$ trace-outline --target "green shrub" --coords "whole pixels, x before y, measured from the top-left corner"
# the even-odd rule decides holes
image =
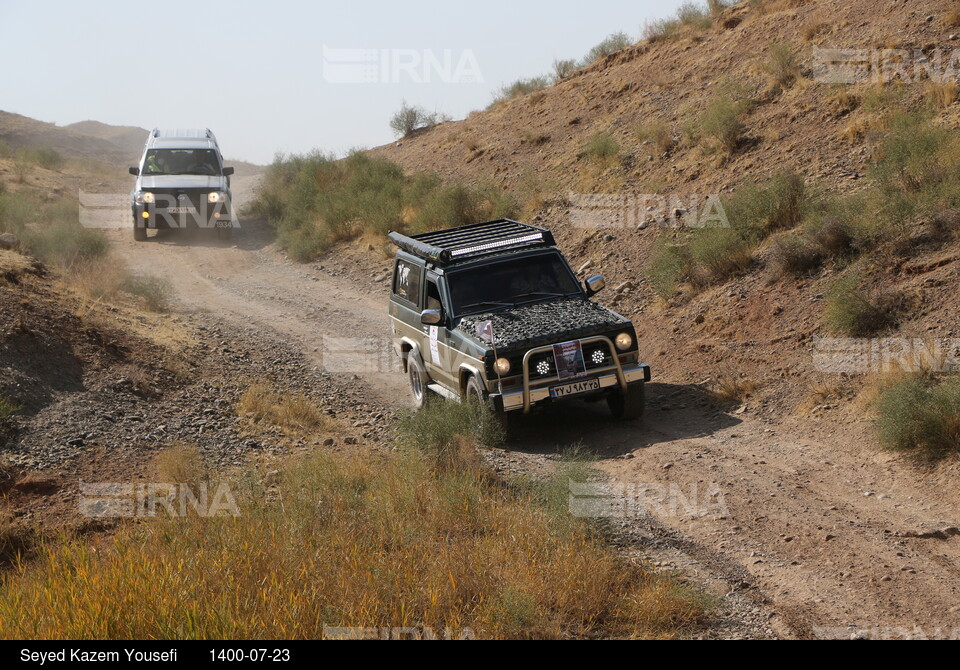
[[[549,77],[545,76],[538,76],[530,78],[517,80],[511,84],[502,86],[494,95],[494,104],[501,101],[513,99],[539,91],[549,87],[552,83]]]
[[[924,377],[917,375],[900,380],[880,393],[877,402],[877,426],[882,445],[889,449],[912,452],[930,458],[938,458],[960,450],[960,379],[953,377],[939,383],[934,383]]]
[[[691,273],[691,279],[695,285],[702,287],[717,283],[721,283],[748,270],[753,263],[753,249],[756,244],[738,229],[717,227],[700,229],[693,233],[688,249],[693,266]]]
[[[77,224],[58,223],[54,225],[25,230],[22,236],[22,244],[31,254],[45,263],[65,268],[69,268],[81,263],[105,257],[109,250],[109,242],[101,231],[84,228]]]
[[[434,126],[438,123],[439,117],[436,113],[431,113],[421,107],[408,105],[407,101],[403,101],[401,108],[395,113],[390,122],[390,126],[397,137],[404,138],[408,137],[417,131]]]
[[[0,194],[0,232],[6,232],[18,234],[22,232],[26,224],[36,220],[38,216],[38,206],[27,194],[10,192]]]
[[[828,291],[824,323],[828,330],[835,334],[851,337],[867,337],[875,334],[892,325],[895,320],[896,302],[893,296],[887,295],[870,296],[862,290],[860,276],[850,275],[835,282]]]
[[[702,30],[710,28],[712,24],[707,8],[696,2],[689,1],[682,4],[677,11],[677,18],[682,25],[687,25]]]
[[[476,465],[475,443],[487,446],[499,446],[505,438],[502,425],[488,408],[476,402],[458,403],[437,399],[419,411],[402,415],[398,427],[398,441],[401,446],[417,450],[427,455],[434,467],[440,471],[463,470]]]
[[[623,32],[619,32],[610,35],[601,42],[592,48],[584,58],[582,63],[584,66],[592,64],[615,53],[623,50],[633,45],[635,41]]]
[[[571,59],[562,60],[558,59],[553,62],[554,77],[556,81],[561,81],[570,77],[577,71],[579,66],[575,60]]]
[[[23,147],[16,152],[16,160],[22,164],[35,165],[50,170],[59,170],[63,164],[63,160],[60,154],[50,147]]]
[[[685,246],[666,241],[662,238],[656,242],[652,252],[651,261],[646,273],[647,278],[656,294],[666,300],[673,296],[682,282],[686,280],[689,275],[691,266],[691,260]]]
[[[142,299],[146,308],[150,311],[160,313],[169,311],[173,292],[172,286],[168,280],[151,275],[132,276],[122,284],[121,288],[124,292]]]
[[[764,185],[745,185],[724,201],[724,207],[728,217],[735,227],[751,230],[758,242],[774,231],[794,228],[801,223],[813,204],[802,176],[794,172],[783,172],[776,175]]]
[[[6,425],[14,414],[21,410],[22,408],[7,397],[0,395],[0,428]]]
[[[680,25],[680,21],[676,19],[660,19],[649,21],[644,25],[643,32],[643,38],[652,43],[670,40],[676,37],[679,33]]]
[[[790,88],[801,75],[800,63],[793,45],[786,42],[782,42],[772,45],[769,49],[768,57],[762,68],[770,79],[771,88],[778,90],[784,90]]]
[[[250,208],[251,214],[264,217],[276,231],[279,244],[295,260],[306,263],[338,242],[367,231],[382,235],[391,230],[411,229],[418,232],[476,222],[490,218],[511,217],[516,214],[516,204],[500,189],[491,185],[471,188],[455,184],[446,185],[435,175],[423,172],[408,177],[400,166],[387,160],[356,152],[341,160],[319,153],[302,156],[278,157],[268,171],[257,198]]]
[[[735,100],[732,96],[726,93],[721,93],[707,103],[703,111],[697,118],[696,129],[694,133],[695,139],[707,140],[710,144],[708,148],[721,150],[728,154],[733,154],[738,148],[743,138],[746,127],[744,117],[749,107],[749,102]]]
[[[775,239],[772,248],[773,263],[780,274],[799,275],[809,272],[821,266],[825,257],[819,245],[807,239],[794,235],[785,235]]]
[[[605,131],[594,134],[588,139],[585,144],[582,151],[582,155],[597,163],[603,163],[608,164],[613,162],[619,158],[621,149],[619,144],[615,137],[609,132]]]

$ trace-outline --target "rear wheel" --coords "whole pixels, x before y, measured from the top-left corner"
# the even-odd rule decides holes
[[[419,358],[414,352],[409,352],[407,365],[412,397],[413,397],[413,405],[415,410],[420,410],[426,405],[428,392],[426,372],[422,363]]]
[[[608,405],[615,419],[624,421],[628,421],[638,419],[643,416],[645,407],[645,389],[643,384],[638,384],[629,387],[625,394],[621,391],[611,394],[607,399]]]

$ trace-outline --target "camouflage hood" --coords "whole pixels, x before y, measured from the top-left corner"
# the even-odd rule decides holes
[[[576,297],[520,306],[483,314],[466,317],[461,320],[459,330],[469,337],[476,339],[477,325],[486,321],[492,321],[498,350],[528,349],[533,347],[579,339],[606,332],[619,326],[629,325],[629,320],[587,299]]]

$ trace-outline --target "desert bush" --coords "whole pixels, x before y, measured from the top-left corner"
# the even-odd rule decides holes
[[[749,106],[747,102],[735,100],[733,96],[727,93],[722,92],[707,103],[703,111],[697,116],[693,139],[704,140],[708,141],[710,149],[718,149],[728,154],[734,154],[741,143],[746,127],[744,118]]]
[[[384,236],[387,231],[409,229],[419,231],[476,222],[485,218],[509,217],[515,214],[516,207],[502,190],[490,185],[472,188],[444,183],[432,173],[419,173],[407,176],[398,164],[357,152],[339,160],[327,155],[316,153],[304,156],[279,157],[270,168],[251,211],[261,216],[276,230],[279,244],[296,261],[307,262],[337,243],[367,233]]]
[[[13,415],[20,411],[21,407],[13,402],[12,400],[4,396],[0,395],[0,427],[6,425]]]
[[[888,294],[869,295],[863,290],[860,276],[850,275],[834,282],[827,294],[824,323],[829,332],[850,337],[867,337],[875,334],[894,324],[896,316],[896,297]]]
[[[759,387],[759,384],[745,375],[726,375],[718,378],[715,383],[714,387],[711,391],[714,400],[721,404],[743,403],[748,400]]]
[[[29,222],[35,221],[38,217],[39,207],[34,199],[23,193],[7,192],[0,195],[0,232],[7,232],[19,234]]]
[[[824,259],[820,246],[802,237],[794,235],[785,235],[777,237],[774,241],[771,249],[773,265],[780,274],[799,275],[809,272],[821,266]]]
[[[549,87],[552,83],[549,77],[545,76],[539,76],[530,78],[518,80],[510,84],[502,86],[494,95],[494,103],[519,97],[539,91]]]
[[[644,39],[652,43],[670,40],[674,38],[679,34],[680,26],[680,21],[676,19],[659,19],[651,21],[647,21],[644,25],[642,33]]]
[[[675,142],[673,133],[669,124],[662,120],[654,120],[642,126],[637,133],[638,137],[643,141],[647,141],[653,143],[661,153],[668,153],[674,146]]]
[[[174,291],[169,281],[163,278],[150,275],[129,276],[120,286],[120,290],[141,299],[148,310],[152,312],[162,313],[169,312]]]
[[[592,135],[585,143],[582,150],[582,156],[583,156],[598,164],[610,164],[620,157],[620,145],[614,136],[610,132],[604,131]]]
[[[782,42],[773,45],[769,48],[767,60],[763,64],[762,68],[769,78],[771,89],[779,91],[790,88],[801,75],[800,63],[795,49],[791,43]]]
[[[398,427],[398,442],[401,446],[417,450],[425,455],[434,468],[441,472],[456,471],[477,471],[481,468],[476,449],[478,444],[490,447],[500,446],[505,437],[501,424],[487,407],[475,402],[461,404],[440,400],[430,403],[418,412],[401,415]]]
[[[676,16],[680,23],[701,30],[710,28],[712,24],[708,8],[696,2],[689,1],[683,3],[678,9]]]
[[[554,77],[556,81],[561,81],[566,79],[573,75],[579,68],[579,67],[575,59],[555,59],[553,65]]]
[[[390,124],[391,129],[397,137],[404,138],[408,137],[417,131],[434,126],[438,123],[439,116],[435,113],[431,113],[419,106],[411,106],[404,100],[401,107],[394,115],[391,119]]]
[[[870,172],[879,189],[883,205],[881,213],[889,224],[902,227],[919,218],[932,216],[943,210],[960,206],[960,141],[955,132],[934,124],[927,115],[916,113],[899,113],[892,118],[888,131],[877,151],[877,157]]]
[[[654,245],[651,256],[651,260],[646,272],[647,278],[656,294],[666,300],[673,296],[681,283],[688,278],[691,266],[691,261],[686,246],[660,238]]]
[[[750,184],[739,189],[731,196],[724,200],[724,208],[733,226],[743,230],[751,230],[758,242],[774,231],[794,228],[800,224],[811,207],[811,199],[802,176],[794,172],[789,171],[779,173],[763,185]]]
[[[701,288],[717,283],[721,283],[748,270],[754,261],[753,254],[755,243],[740,230],[732,228],[704,228],[694,232],[690,240],[688,248],[692,264],[690,279],[694,285]]]
[[[20,241],[30,254],[48,264],[67,269],[89,261],[105,257],[109,250],[109,243],[101,231],[84,228],[77,224],[58,223],[51,226],[46,226],[24,230]]]
[[[715,17],[719,16],[723,11],[734,4],[735,0],[707,0],[707,5],[711,15]]]
[[[610,35],[590,50],[584,58],[582,64],[589,65],[620,51],[626,49],[634,44],[634,40],[623,32],[619,32]]]
[[[876,403],[878,431],[882,445],[889,449],[910,452],[926,458],[939,458],[960,450],[960,379],[954,376],[939,382],[922,375],[911,375],[896,382],[881,392]]]

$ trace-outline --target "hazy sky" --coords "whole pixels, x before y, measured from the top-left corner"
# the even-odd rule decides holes
[[[260,1],[56,2],[49,0],[0,0],[0,109],[63,125],[90,119],[118,125],[213,128],[228,157],[266,163],[277,151],[302,152],[315,148],[338,152],[354,147],[371,147],[393,140],[388,122],[403,100],[458,118],[486,106],[502,83],[547,72],[555,58],[579,58],[611,32],[623,31],[637,39],[646,20],[673,14],[683,0],[554,0],[550,2],[491,0],[473,3],[427,0],[404,2],[322,2]]]

